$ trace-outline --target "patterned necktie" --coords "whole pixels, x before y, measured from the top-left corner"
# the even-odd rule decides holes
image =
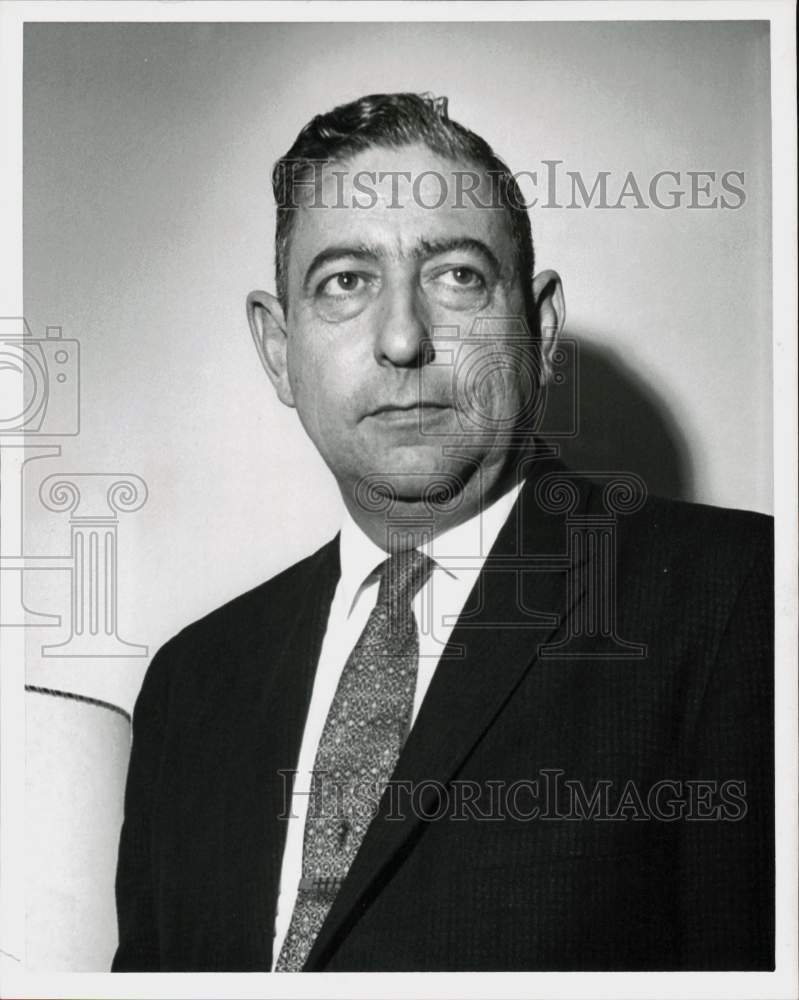
[[[431,573],[435,562],[416,549],[395,554],[381,565],[377,602],[345,665],[321,735],[315,762],[304,835],[302,877],[289,928],[274,971],[300,971],[363,839],[383,791],[393,771],[410,726],[417,677],[419,642],[411,601]]]

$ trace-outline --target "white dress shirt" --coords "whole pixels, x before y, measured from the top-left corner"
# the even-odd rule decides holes
[[[345,664],[376,602],[380,582],[375,572],[388,554],[367,537],[346,511],[340,537],[341,575],[331,605],[304,730],[294,784],[283,858],[273,944],[273,970],[289,927],[301,877],[304,830],[315,759],[323,728]],[[463,523],[440,534],[419,548],[435,561],[433,572],[414,598],[413,609],[419,629],[419,663],[411,724],[413,725],[444,648],[500,530],[512,510],[523,484],[517,484],[484,510]]]

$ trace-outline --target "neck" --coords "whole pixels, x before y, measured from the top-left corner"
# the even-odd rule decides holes
[[[340,486],[342,498],[350,515],[361,530],[377,545],[386,551],[418,547],[434,537],[463,523],[484,510],[518,483],[519,459],[512,455],[494,470],[481,467],[480,474],[469,476],[458,496],[395,497],[375,491],[368,504],[356,498],[356,489]]]

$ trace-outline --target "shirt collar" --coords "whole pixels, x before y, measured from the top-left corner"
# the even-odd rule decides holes
[[[493,546],[500,531],[511,511],[523,486],[522,482],[515,484],[497,499],[466,521],[437,535],[420,548],[451,575],[458,576],[465,569],[482,568],[482,564]]]
[[[339,541],[341,573],[340,583],[341,605],[347,615],[351,612],[353,604],[361,588],[375,571],[387,559],[387,552],[371,540],[359,527],[345,508]]]
[[[421,546],[420,550],[431,557],[437,568],[458,579],[466,571],[480,570],[521,491],[523,483],[516,483],[495,501],[466,521],[443,532]],[[371,540],[359,527],[345,508],[339,543],[341,572],[340,593],[343,608],[348,616],[361,589],[387,557],[386,551]]]

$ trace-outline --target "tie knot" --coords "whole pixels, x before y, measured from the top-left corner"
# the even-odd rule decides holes
[[[410,604],[418,590],[422,587],[430,575],[435,565],[434,560],[415,548],[397,552],[388,558],[380,568],[381,580],[378,602],[384,601],[396,607]]]

